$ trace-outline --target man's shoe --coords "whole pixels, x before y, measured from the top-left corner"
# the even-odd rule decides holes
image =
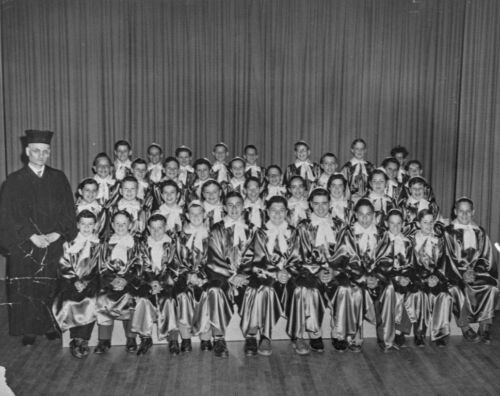
[[[100,340],[99,339],[98,344],[94,350],[94,353],[97,354],[103,354],[107,352],[110,349],[111,345],[110,340]]]
[[[24,335],[22,339],[22,344],[25,346],[29,346],[34,344],[36,339],[36,335]]]
[[[214,340],[214,352],[215,356],[220,357],[228,357],[228,351],[227,347],[226,342],[223,338],[218,338]]]
[[[169,350],[170,354],[174,355],[178,355],[180,352],[179,342],[176,340],[170,340],[168,343]]]
[[[324,352],[324,345],[323,341],[321,337],[318,338],[310,339],[310,347],[313,352],[321,353]]]
[[[474,343],[477,343],[481,341],[481,337],[470,327],[466,327],[468,328],[462,328],[463,337],[466,341]]]
[[[181,352],[191,352],[192,350],[192,346],[191,339],[182,339],[181,344]]]
[[[136,352],[137,350],[137,346],[136,337],[127,337],[126,346],[126,351],[130,353]]]
[[[152,338],[150,337],[141,337],[141,341],[139,347],[137,351],[137,355],[141,355],[147,353],[148,350],[152,347],[153,343]]]
[[[346,340],[340,340],[336,338],[332,338],[332,344],[335,350],[340,353],[344,353],[347,349],[349,344],[348,343]]]
[[[293,348],[294,348],[296,353],[300,355],[306,355],[310,353],[310,348],[309,346],[303,338],[299,338],[292,342]]]
[[[257,351],[258,349],[257,345],[257,341],[255,337],[246,337],[245,341],[244,350],[246,356],[253,356],[257,355]]]
[[[81,350],[81,345],[83,340],[79,338],[75,338],[73,339],[72,339],[69,346],[70,346],[70,351],[73,357],[78,358],[76,359],[81,359],[85,356],[84,355]]]
[[[205,352],[208,351],[212,351],[213,347],[211,341],[209,340],[201,340],[200,347],[201,351]]]
[[[479,334],[481,342],[485,343],[486,344],[490,344],[491,342],[491,333],[490,331],[491,325],[487,324],[481,324],[479,328]]]
[[[264,356],[270,356],[272,353],[271,341],[269,338],[261,336],[258,349],[258,354]]]

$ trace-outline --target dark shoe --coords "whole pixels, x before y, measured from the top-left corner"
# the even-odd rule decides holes
[[[130,353],[136,352],[137,350],[137,345],[136,338],[134,337],[127,337],[126,346],[126,351]]]
[[[209,340],[201,340],[200,347],[201,351],[205,352],[206,351],[212,351],[213,347],[211,341]]]
[[[82,354],[84,357],[86,356],[90,353],[90,349],[88,345],[88,340],[82,340],[80,347],[80,350]]]
[[[424,338],[422,335],[415,335],[414,341],[415,345],[416,346],[421,348],[425,347],[425,343]]]
[[[77,358],[78,359],[82,359],[84,356],[83,352],[82,354],[81,345],[83,340],[79,338],[74,338],[76,339],[72,339],[69,346],[70,346],[70,351],[73,357]]]
[[[169,350],[170,354],[174,355],[178,355],[180,352],[179,342],[176,340],[171,340],[168,342]]]
[[[214,352],[215,356],[220,357],[228,357],[228,351],[227,347],[226,342],[223,338],[218,338],[214,340]]]
[[[474,343],[477,343],[481,341],[481,337],[471,328],[469,327],[467,328],[462,328],[463,337],[466,341]]]
[[[60,333],[56,331],[45,332],[45,337],[50,341],[58,339],[62,338],[61,337]]]
[[[362,348],[360,344],[357,344],[353,342],[351,342],[348,347],[349,351],[355,353],[360,353],[362,350]]]
[[[192,346],[191,339],[182,339],[181,344],[181,352],[191,352],[192,350]]]
[[[260,342],[259,343],[258,354],[262,355],[263,356],[269,356],[273,353],[272,352],[271,342],[269,338],[261,336]]]
[[[446,347],[448,340],[448,336],[445,336],[435,341],[436,345],[437,346],[441,348]]]
[[[257,341],[255,337],[246,337],[245,341],[244,350],[246,356],[253,356],[257,355],[258,349],[257,345]]]
[[[324,352],[324,345],[323,341],[321,337],[318,338],[310,339],[310,347],[313,352],[321,353]]]
[[[22,344],[25,346],[29,346],[34,344],[36,339],[36,336],[34,335],[24,335],[22,339]]]
[[[332,344],[335,350],[340,353],[344,353],[347,349],[349,344],[348,343],[346,340],[340,340],[336,338],[332,338]]]
[[[480,341],[486,344],[490,344],[491,342],[491,335],[490,331],[491,325],[487,324],[481,324],[479,328],[479,331]]]
[[[141,355],[147,353],[148,350],[152,347],[153,343],[152,338],[150,337],[141,337],[141,341],[139,347],[137,351],[137,355]]]
[[[97,345],[94,351],[95,354],[103,354],[107,352],[110,349],[111,345],[110,340],[99,340]]]
[[[396,345],[400,348],[406,348],[406,342],[405,335],[403,334],[396,334],[395,339],[395,345]]]

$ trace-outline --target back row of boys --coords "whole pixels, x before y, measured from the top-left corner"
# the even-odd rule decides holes
[[[424,347],[427,330],[438,346],[446,345],[453,313],[467,341],[488,343],[498,288],[491,244],[483,229],[472,222],[473,202],[464,197],[455,203],[455,219],[450,223],[440,218],[431,187],[421,176],[422,167],[418,161],[409,161],[404,172],[401,164],[409,153],[402,147],[396,147],[378,170],[365,159],[366,143],[359,138],[350,146],[354,157],[337,173],[337,158],[331,153],[323,154],[320,165],[311,162],[309,146],[303,141],[295,143],[296,161],[287,167],[283,180],[281,169],[274,164],[265,170],[257,165],[257,148],[247,145],[244,158],[234,158],[226,165],[228,149],[222,142],[214,147],[215,164],[200,158],[191,166],[192,150],[183,146],[162,162],[162,148],[153,143],[148,149],[149,163],[141,159],[130,162],[131,148],[127,141],[116,142],[114,168],[107,154],[99,154],[94,161],[95,178],[85,179],[78,188],[77,214],[79,233],[74,241],[67,244],[60,264],[61,288],[52,310],[62,330],[70,329],[72,355],[81,358],[89,353],[88,341],[96,320],[98,324],[99,342],[94,352],[101,354],[109,350],[114,319],[122,320],[127,337],[127,350],[145,354],[152,345],[153,324],[157,322],[159,337],[168,339],[170,353],[191,351],[191,335],[200,335],[202,350],[213,350],[217,356],[228,356],[224,335],[235,305],[239,308],[246,355],[271,355],[272,328],[281,316],[287,317],[286,329],[298,354],[324,351],[321,329],[325,307],[331,307],[333,347],[338,351],[361,351],[364,319],[376,324],[378,343],[384,351],[401,348],[413,327],[416,345]],[[471,322],[480,322],[479,334],[470,327]],[[142,340],[138,348],[136,341],[137,333]]]

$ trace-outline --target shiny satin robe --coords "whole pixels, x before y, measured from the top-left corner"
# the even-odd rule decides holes
[[[375,169],[374,165],[368,161],[365,161],[366,174],[362,172],[362,173],[355,174],[356,166],[349,161],[341,167],[341,172],[344,176],[348,182],[348,186],[351,196],[355,199],[363,196],[367,193],[368,189],[368,177],[371,172]]]
[[[385,219],[388,212],[393,209],[397,209],[396,201],[394,201],[391,197],[386,194],[380,196],[371,191],[370,193],[363,197],[369,200],[373,205],[375,210],[375,214],[376,222],[377,226],[383,229],[386,229],[385,223]]]
[[[474,226],[476,248],[470,247],[464,251],[464,231],[456,228],[455,222],[446,227],[444,236],[445,246],[445,253],[442,270],[449,281],[451,294],[453,298],[453,313],[460,328],[466,326],[470,323],[480,322],[491,323],[495,312],[495,308],[498,298],[498,275],[496,263],[493,256],[491,241],[483,228],[478,226]],[[471,283],[467,283],[463,277],[467,269],[473,270],[476,279]]]
[[[330,212],[332,217],[338,219],[342,222],[344,226],[351,225],[355,219],[353,211],[353,206],[351,200],[345,199],[341,205],[337,208],[336,202],[330,201]]]
[[[443,258],[444,250],[444,244],[442,235],[433,234],[429,236],[424,236],[419,230],[415,234],[410,237],[414,246],[416,263],[418,268],[416,283],[418,288],[426,293],[427,298],[424,309],[425,321],[425,325],[430,328],[430,332],[431,340],[434,341],[447,336],[450,334],[450,326],[452,314],[452,299],[447,286],[447,279],[440,270],[440,265]],[[438,280],[437,284],[432,287],[429,283],[429,278],[434,275]]]
[[[310,165],[311,173],[304,178],[306,182],[306,190],[309,191],[310,189],[316,182],[319,178],[321,174],[321,169],[320,165],[314,162],[308,160]],[[296,165],[296,162],[288,165],[285,171],[284,176],[284,185],[288,185],[291,178],[295,176],[301,176],[301,167]]]
[[[338,238],[342,223],[336,219],[332,220],[331,230],[334,237],[333,241],[316,246],[316,240],[319,226],[315,226],[310,219],[299,222],[297,229],[297,241],[300,258],[290,263],[287,267],[292,276],[287,286],[290,294],[287,306],[287,333],[292,338],[303,338],[306,332],[312,334],[314,338],[320,337],[325,308],[329,299],[329,287],[321,282],[318,274],[324,269],[329,270],[334,258],[335,249],[338,244]]]
[[[256,178],[260,181],[261,185],[264,181],[266,170],[266,169],[257,165],[253,166],[252,166],[247,163],[245,169],[245,178],[254,177]]]
[[[423,200],[427,202],[421,204],[418,202],[412,202],[408,197],[400,201],[400,207],[403,212],[404,220],[407,225],[412,223],[416,221],[416,218],[419,211],[426,207],[432,211],[436,216],[439,212],[439,208],[435,201],[431,202],[427,200]]]
[[[82,200],[78,200],[76,204],[76,215],[78,215],[81,211],[85,210],[89,210],[96,216],[96,220],[95,231],[100,239],[107,239],[106,231],[109,227],[109,218],[108,211],[101,205],[95,200],[93,204],[89,204]]]
[[[116,180],[112,178],[108,179],[101,179],[99,176],[95,175],[94,178],[99,184],[97,198],[98,203],[106,209],[108,209],[116,203],[120,197],[119,191],[120,189],[120,184]],[[106,184],[106,186],[101,186],[102,182]]]
[[[149,217],[149,213],[144,208],[142,200],[136,199],[139,203],[139,209],[136,211],[132,211],[125,208],[124,210],[132,216],[132,221],[131,225],[130,232],[133,236],[137,238],[142,238],[143,234],[146,229],[147,218]],[[109,210],[109,215],[110,223],[114,214],[120,210],[121,205],[119,199],[115,206],[111,207]]]
[[[361,344],[363,337],[363,329],[364,319],[376,325],[375,311],[372,299],[366,286],[365,277],[375,261],[377,246],[382,236],[383,231],[377,228],[372,235],[372,245],[366,250],[360,246],[360,235],[356,235],[354,226],[344,226],[339,233],[339,242],[332,261],[331,267],[334,273],[335,292],[330,302],[330,306],[332,314],[332,337],[339,340],[356,339],[356,343]]]
[[[404,254],[395,250],[395,243],[389,238],[389,232],[386,232],[378,245],[375,261],[370,269],[369,274],[376,277],[379,282],[378,286],[370,292],[375,301],[375,310],[377,318],[377,334],[379,341],[383,341],[385,345],[389,346],[393,345],[396,329],[406,334],[410,334],[412,325],[417,323],[417,329],[425,332],[425,309],[426,295],[418,286],[418,273],[420,269],[416,266],[413,246],[411,241],[403,235]],[[410,282],[405,286],[400,283],[402,277],[408,278]]]
[[[246,199],[244,205],[245,206],[243,214],[244,219],[246,224],[252,224],[255,228],[260,228],[264,225],[267,220],[267,214],[265,210],[265,206],[262,200],[260,198],[259,201],[258,208],[254,219],[253,210],[252,206],[247,206],[251,204]]]
[[[75,241],[63,245],[64,252],[59,262],[58,275],[59,273],[59,285],[57,294],[52,307],[52,312],[62,332],[72,328],[89,324],[95,322],[96,296],[99,289],[99,271],[98,262],[99,244],[94,242],[87,241],[88,257],[82,257],[85,246],[79,252],[71,253],[67,250],[75,245]],[[77,280],[86,284],[85,288],[80,292],[74,287]]]
[[[143,270],[140,279],[140,284],[135,301],[135,308],[131,323],[131,331],[137,333],[142,336],[151,337],[152,335],[153,324],[157,322],[158,339],[166,339],[170,332],[177,329],[177,314],[176,291],[175,286],[178,280],[180,272],[178,265],[179,261],[175,259],[176,251],[176,242],[172,240],[163,243],[163,251],[161,259],[161,267],[157,268],[153,265],[152,250],[147,241],[142,242],[140,246],[140,253],[142,257],[143,265]],[[160,293],[153,295],[151,285],[153,281],[158,281],[162,289]]]
[[[243,288],[236,288],[229,283],[229,278],[236,274],[241,263],[242,255],[250,242],[255,232],[254,228],[247,225],[245,231],[245,240],[240,242],[237,246],[233,246],[234,236],[234,226],[226,228],[223,220],[214,225],[210,232],[206,264],[202,270],[206,273],[207,281],[203,286],[203,292],[195,312],[194,325],[194,333],[206,333],[212,328],[219,329],[224,335],[233,313],[232,304],[236,303],[240,306],[244,291]]]
[[[290,236],[286,241],[287,248],[282,253],[277,243],[271,252],[268,248],[269,238],[267,228],[264,224],[254,235],[248,247],[245,251],[238,272],[249,276],[249,283],[246,289],[240,311],[241,321],[240,325],[242,332],[245,337],[253,330],[260,331],[261,335],[270,339],[272,338],[272,330],[281,316],[284,316],[284,303],[287,298],[286,287],[277,281],[277,273],[289,267],[299,258],[297,240],[292,226],[287,227]]]
[[[114,319],[123,320],[129,320],[131,317],[131,310],[134,305],[134,297],[138,294],[138,290],[141,284],[142,264],[142,258],[139,240],[134,240],[134,247],[127,249],[127,261],[124,262],[120,259],[111,259],[113,248],[117,245],[107,242],[101,243],[99,251],[99,267],[101,283],[101,289],[97,296],[96,311],[97,323],[100,325],[112,325]],[[116,277],[123,278],[128,282],[123,290],[115,290],[111,284]]]

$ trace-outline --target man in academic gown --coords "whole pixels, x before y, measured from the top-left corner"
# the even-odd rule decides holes
[[[3,186],[0,202],[0,221],[1,225],[0,244],[8,250],[9,256],[7,271],[7,297],[10,304],[9,309],[10,335],[23,335],[23,344],[28,345],[34,343],[36,335],[46,334],[49,339],[58,337],[51,312],[52,300],[56,288],[57,264],[62,254],[63,242],[72,240],[76,235],[76,225],[73,199],[70,185],[64,173],[45,165],[50,157],[50,143],[53,132],[48,131],[28,130],[26,134],[26,154],[29,160],[27,165],[9,175]]]

